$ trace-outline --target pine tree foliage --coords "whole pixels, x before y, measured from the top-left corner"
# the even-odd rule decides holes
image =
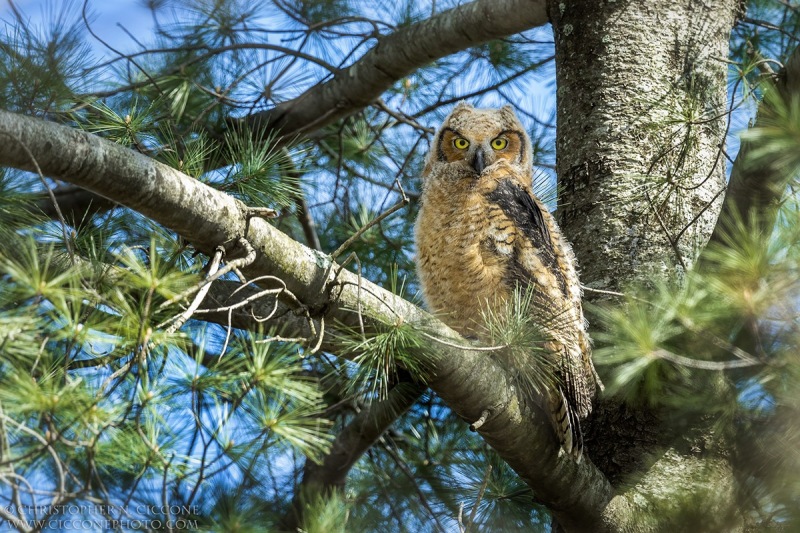
[[[495,346],[478,346],[473,339],[443,339],[396,316],[390,320],[357,302],[357,324],[325,320],[325,304],[302,302],[292,281],[274,276],[246,278],[245,259],[201,255],[183,236],[129,208],[105,203],[66,184],[47,175],[5,168],[0,177],[0,520],[19,531],[36,530],[33,520],[85,519],[115,530],[171,528],[217,531],[551,531],[551,512],[511,466],[432,390],[437,348],[478,349],[506,367],[530,366],[509,381],[534,395],[554,379],[546,360],[537,356],[543,329],[523,313],[531,295],[520,295],[504,316],[486,317]],[[316,0],[151,0],[152,35],[133,34],[124,49],[103,41],[95,21],[102,4],[91,2],[46,2],[42,13],[25,12],[10,1],[0,44],[0,104],[3,109],[80,129],[156,160],[245,203],[291,238],[318,250],[318,265],[331,265],[322,254],[331,254],[350,271],[418,305],[412,233],[421,187],[418,177],[434,129],[459,99],[481,106],[513,105],[533,137],[537,191],[555,209],[569,205],[571,190],[555,188],[554,45],[549,26],[484,39],[454,53],[429,50],[428,61],[390,83],[351,114],[331,121],[324,113],[297,130],[264,127],[247,119],[288,104],[311,105],[320,84],[366,74],[348,69],[392,37],[444,14],[464,2]],[[749,146],[740,168],[773,176],[771,213],[735,213],[719,223],[723,236],[695,254],[681,279],[631,279],[618,295],[600,298],[586,289],[596,359],[611,399],[663,413],[665,428],[680,434],[702,424],[712,429],[693,445],[732,460],[741,524],[751,530],[800,527],[800,335],[797,318],[800,299],[800,95],[771,84],[798,44],[800,5],[793,1],[752,0],[731,34],[726,122],[730,146]],[[690,155],[697,131],[716,119],[702,77],[688,77],[686,99],[643,102],[659,112],[659,122],[641,133],[658,139],[660,174],[640,190],[666,219],[695,207],[683,179],[697,173]],[[654,510],[671,525],[703,520],[690,509],[694,493],[676,487]],[[240,318],[238,307],[219,307],[201,294],[231,285],[268,309]],[[288,314],[304,324],[301,333],[283,327]],[[2,131],[0,144],[17,145],[19,140]],[[720,148],[720,166],[736,157]],[[335,465],[341,446],[350,456]]]

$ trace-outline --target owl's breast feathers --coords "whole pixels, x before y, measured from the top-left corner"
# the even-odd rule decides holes
[[[577,303],[580,314],[580,291],[573,289],[577,282],[568,245],[560,241],[560,234],[549,213],[524,185],[520,184],[506,164],[499,164],[487,169],[479,178],[441,179],[427,185],[417,225],[417,259],[424,293],[432,310],[441,314],[444,321],[463,334],[481,335],[482,317],[476,306],[498,310],[518,290],[529,292],[534,300],[531,311],[556,318]]]
[[[598,380],[591,361],[591,348],[582,311],[580,287],[570,246],[564,239],[549,212],[507,164],[501,163],[488,168],[478,177],[463,176],[457,171],[427,182],[416,228],[418,271],[427,303],[443,321],[464,335],[476,336],[487,341],[483,311],[504,312],[515,291],[522,291],[531,298],[528,312],[544,337],[543,347],[555,364],[558,382],[547,399],[556,433],[563,447],[579,459],[583,447],[579,419],[588,416]]]

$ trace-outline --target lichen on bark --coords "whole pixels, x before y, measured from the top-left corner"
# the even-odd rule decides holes
[[[583,285],[596,289],[623,290],[631,283],[648,284],[657,279],[679,283],[711,236],[721,208],[725,184],[724,143],[727,115],[727,49],[738,6],[737,0],[657,0],[650,2],[567,0],[549,2],[556,46],[557,106],[557,169],[560,191],[559,220],[578,257]],[[587,453],[612,482],[618,492],[603,516],[607,531],[646,531],[667,530],[653,519],[665,517],[657,503],[663,500],[659,486],[680,487],[692,503],[685,512],[720,506],[720,516],[727,516],[735,502],[732,492],[732,469],[722,452],[701,458],[682,451],[684,442],[698,435],[676,435],[665,430],[659,410],[627,405],[606,397],[597,405],[587,432]],[[703,477],[710,467],[717,491],[709,490]],[[609,297],[586,292],[587,299],[598,301]]]
[[[550,12],[555,34],[558,91],[557,171],[565,200],[560,207],[561,222],[582,265],[582,282],[594,288],[619,289],[622,281],[644,280],[654,276],[678,279],[707,242],[721,207],[725,167],[721,148],[725,140],[727,48],[737,3],[733,0],[662,2],[565,1],[551,4]]]

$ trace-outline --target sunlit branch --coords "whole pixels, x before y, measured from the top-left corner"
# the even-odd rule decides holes
[[[331,259],[296,242],[261,219],[248,219],[248,209],[239,201],[152,159],[84,132],[40,120],[0,111],[0,129],[18,137],[36,158],[44,174],[57,179],[66,179],[123,203],[176,232],[208,255],[219,245],[226,246],[228,257],[247,254],[237,241],[244,236],[257,253],[254,261],[243,271],[249,276],[269,275],[279,277],[313,317],[324,318],[354,329],[363,317],[367,329],[401,319],[406,324],[435,336],[458,340],[459,336],[418,307],[346,270],[331,269]],[[560,453],[558,443],[547,429],[549,424],[546,414],[527,402],[511,384],[513,380],[496,360],[483,353],[440,346],[433,354],[415,354],[430,361],[431,373],[428,385],[463,419],[474,422],[487,407],[494,413],[478,432],[531,487],[541,502],[552,508],[560,523],[586,529],[596,522],[613,495],[610,483],[588,459],[578,464]],[[0,145],[0,164],[30,170],[30,160],[18,146],[11,143]]]
[[[496,38],[507,36],[547,23],[546,1],[507,0],[502,2],[487,0],[477,0],[433,16],[429,19],[402,28],[380,39],[379,43],[353,64],[335,75],[333,79],[313,87],[297,98],[280,104],[274,108],[247,117],[246,122],[256,130],[260,128],[279,131],[286,137],[320,128],[366,107],[399,80],[436,59]]]

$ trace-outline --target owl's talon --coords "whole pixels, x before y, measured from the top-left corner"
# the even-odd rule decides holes
[[[487,420],[491,413],[489,409],[482,411],[480,418],[469,426],[470,431],[476,432]]]

